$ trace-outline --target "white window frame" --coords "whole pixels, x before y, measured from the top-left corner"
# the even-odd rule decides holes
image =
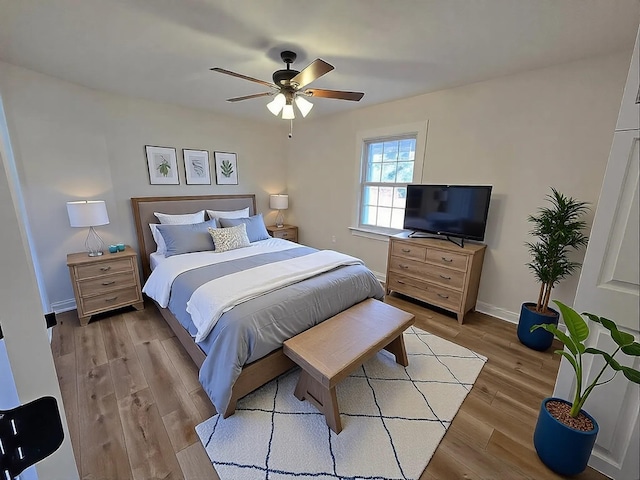
[[[361,225],[362,198],[366,167],[366,144],[372,142],[379,142],[387,139],[400,137],[415,136],[416,144],[413,178],[412,183],[418,183],[422,181],[428,128],[428,121],[392,126],[358,132],[356,151],[357,184],[355,189],[356,195],[354,205],[351,231],[353,235],[366,237],[386,241],[390,235],[397,234],[403,230],[397,229],[367,225]]]

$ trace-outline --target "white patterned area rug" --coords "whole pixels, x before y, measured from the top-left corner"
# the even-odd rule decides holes
[[[338,436],[327,427],[324,417],[309,402],[297,400],[293,394],[299,374],[299,369],[284,374],[239,401],[235,414],[225,419],[217,415],[197,426],[196,430],[221,480],[292,479],[416,479],[420,477],[484,365],[486,358],[474,352],[411,326],[404,334],[409,361],[407,369],[395,363],[394,356],[384,351],[379,353],[336,387],[343,429]]]

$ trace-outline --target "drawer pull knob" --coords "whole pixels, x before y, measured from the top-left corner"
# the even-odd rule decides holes
[[[289,234],[285,232],[281,234],[283,238],[284,237],[287,237],[288,235]]]
[[[453,259],[448,259],[445,257],[441,257],[441,258],[444,262],[448,262],[449,263],[453,262]]]
[[[119,297],[117,296],[113,296],[115,297],[110,297],[105,299],[105,302],[110,302],[114,301]]]
[[[404,286],[405,282],[400,280],[396,280],[396,282],[399,284],[403,284]]]
[[[100,270],[103,271],[107,271],[111,269],[111,266],[107,266],[105,267],[100,267]]]
[[[403,251],[401,252],[407,253],[411,252],[411,249],[406,249],[404,248],[400,250]]]
[[[400,264],[398,266],[403,269],[408,269],[409,267],[408,265]]]
[[[451,280],[451,277],[445,276],[441,274],[439,276],[443,279],[447,280]]]
[[[445,295],[438,293],[438,296],[444,299],[448,299],[450,297],[447,295]]]
[[[113,279],[112,281],[104,282],[102,282],[102,285],[105,286],[111,285],[115,283],[116,283]]]

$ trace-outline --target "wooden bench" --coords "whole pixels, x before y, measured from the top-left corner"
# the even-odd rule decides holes
[[[408,362],[402,333],[415,322],[414,315],[374,299],[368,299],[284,342],[283,353],[302,368],[294,395],[300,400],[308,400],[325,415],[328,426],[337,434],[342,430],[336,395],[336,385],[383,348],[395,355],[396,362],[407,367]]]

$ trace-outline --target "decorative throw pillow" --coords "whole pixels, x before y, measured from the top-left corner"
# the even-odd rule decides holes
[[[214,250],[214,245],[208,229],[216,229],[216,220],[209,220],[209,221],[196,224],[174,225],[158,225],[157,229],[160,233],[166,246],[165,257],[187,253]]]
[[[244,218],[249,217],[249,207],[245,207],[247,208],[237,210],[229,211],[224,211],[206,210],[207,213],[210,219],[213,218]]]
[[[221,228],[217,229],[209,228],[209,232],[215,246],[214,252],[219,253],[239,248],[250,246],[250,243],[246,233],[246,228],[245,223],[229,228]]]
[[[220,218],[219,221],[220,226],[224,228],[236,226],[242,223],[246,225],[246,230],[247,236],[250,242],[265,240],[270,238],[265,226],[262,214],[260,214],[246,218],[228,219],[230,218]]]
[[[204,210],[190,214],[167,214],[156,212],[153,214],[157,217],[161,224],[181,225],[186,224],[194,224],[201,223],[205,221],[204,214]]]

